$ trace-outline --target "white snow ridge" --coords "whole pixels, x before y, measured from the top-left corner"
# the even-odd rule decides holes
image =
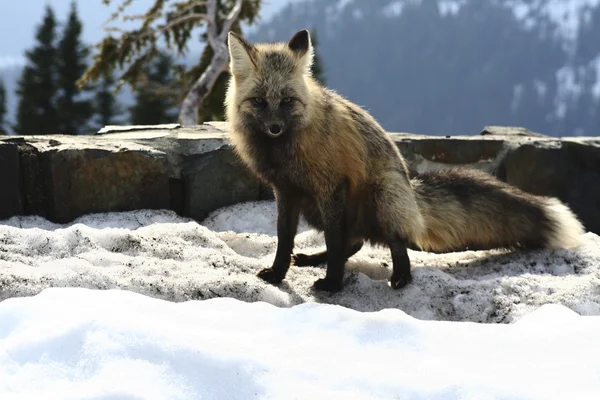
[[[391,260],[387,249],[366,247],[349,260],[344,291],[334,295],[313,292],[312,282],[325,274],[324,267],[291,267],[286,280],[279,287],[266,284],[254,275],[271,262],[276,248],[275,224],[276,212],[273,202],[251,202],[218,210],[201,224],[164,210],[90,215],[66,225],[57,225],[36,217],[20,217],[0,222],[0,399],[518,399],[600,399],[600,237],[588,232],[581,247],[572,250],[507,252],[487,251],[435,254],[410,251],[415,283],[397,291],[390,288]],[[296,248],[307,253],[324,248],[323,237],[302,224]]]

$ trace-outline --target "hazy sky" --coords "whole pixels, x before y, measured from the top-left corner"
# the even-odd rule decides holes
[[[47,3],[51,5],[59,21],[66,20],[70,7],[71,0],[0,0],[0,67],[16,63],[22,63],[24,50],[33,45],[36,25],[40,23],[44,14],[44,8]],[[99,42],[104,35],[102,24],[122,0],[113,0],[110,7],[105,6],[101,0],[75,0],[79,11],[79,15],[84,25],[83,39],[87,44]],[[290,0],[264,0],[261,16],[263,20],[269,17]],[[130,10],[136,13],[145,11],[153,0],[134,0]]]

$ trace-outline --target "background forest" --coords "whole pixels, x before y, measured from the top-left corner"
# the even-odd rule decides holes
[[[484,125],[516,125],[553,136],[598,135],[600,120],[600,3],[596,0],[394,0],[273,0],[262,2],[257,14],[277,3],[277,11],[239,26],[249,40],[287,40],[297,29],[308,28],[316,36],[320,78],[330,87],[368,109],[388,130],[437,135],[477,134]],[[33,44],[24,53],[25,65],[0,68],[0,131],[22,134],[64,133],[79,134],[93,133],[106,124],[147,124],[175,122],[184,88],[206,68],[209,47],[205,46],[206,39],[198,35],[192,40],[202,45],[182,55],[177,54],[174,48],[164,48],[145,67],[143,78],[134,85],[124,85],[115,97],[112,93],[119,73],[106,74],[82,88],[75,87],[75,82],[91,64],[94,53],[80,37],[85,20],[79,16],[75,1],[68,15],[56,15],[49,6],[32,33]],[[227,74],[223,73],[200,111],[200,121],[223,119],[222,100]]]

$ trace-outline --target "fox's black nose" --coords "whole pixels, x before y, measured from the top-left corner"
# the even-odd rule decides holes
[[[273,124],[269,126],[269,129],[270,133],[274,134],[278,134],[280,133],[282,129],[281,130],[281,125],[277,124]]]

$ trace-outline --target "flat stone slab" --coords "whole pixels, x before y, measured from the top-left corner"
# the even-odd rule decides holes
[[[506,156],[502,161],[498,174],[501,179],[528,192],[535,194],[557,197],[569,205],[581,220],[587,229],[596,233],[600,232],[600,142],[593,139],[582,140],[581,138],[566,140],[541,141],[524,144],[508,152]]]
[[[229,146],[224,146],[216,150],[193,157],[187,158],[187,165],[182,172],[184,184],[184,214],[197,220],[202,220],[207,217],[209,213],[219,208],[242,202],[257,200],[261,197],[261,186],[259,181],[245,168]]]
[[[57,222],[68,222],[84,214],[113,211],[126,211],[140,209],[168,209],[170,205],[168,168],[166,156],[163,152],[134,143],[104,143],[88,138],[56,137],[52,139],[40,140],[34,139],[30,144],[35,153],[41,173],[42,186],[46,197],[46,214],[50,220]],[[83,138],[85,146],[80,145]]]
[[[39,215],[58,221],[67,221],[88,212],[131,210],[137,208],[167,208],[200,220],[217,208],[239,202],[272,198],[272,193],[258,182],[236,158],[229,140],[229,126],[227,122],[211,122],[196,126],[183,126],[176,124],[149,126],[110,126],[100,130],[101,134],[89,136],[35,136],[2,138],[0,143],[12,143],[18,147],[22,193],[10,199],[12,206],[6,208],[6,215],[30,214]],[[479,134],[452,136],[419,135],[402,132],[390,132],[390,136],[405,157],[412,176],[434,169],[457,166],[482,170],[526,191],[537,194],[555,196],[570,205],[588,229],[600,234],[600,137],[572,137],[560,138],[545,136],[520,127],[486,126]],[[11,161],[6,157],[8,165],[14,165],[14,153]],[[15,201],[22,198],[21,209]]]

